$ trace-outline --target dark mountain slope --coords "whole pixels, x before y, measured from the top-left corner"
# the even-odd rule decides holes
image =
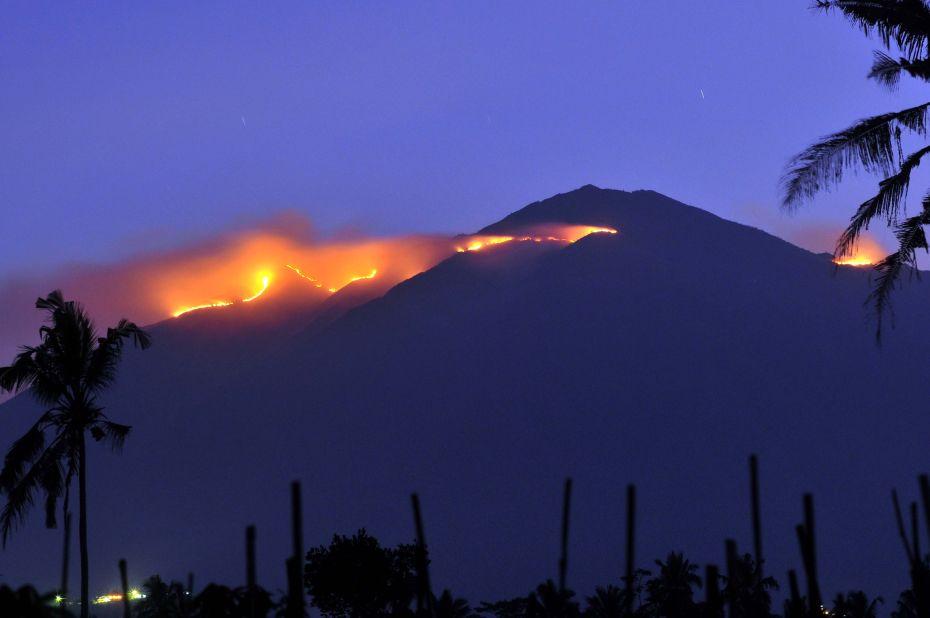
[[[103,583],[105,566],[126,554],[133,571],[179,577],[191,568],[206,579],[241,580],[242,526],[257,523],[263,579],[280,582],[286,548],[287,481],[304,479],[308,543],[324,543],[331,534],[364,526],[390,544],[412,539],[409,492],[421,493],[436,587],[451,587],[476,599],[523,593],[556,570],[561,479],[576,478],[569,581],[583,592],[621,576],[624,486],[635,481],[641,490],[639,565],[672,549],[684,549],[694,561],[723,563],[723,538],[733,537],[749,549],[746,455],[761,454],[765,537],[770,572],[783,580],[785,568],[800,565],[792,526],[800,520],[800,493],[815,492],[824,594],[859,587],[893,598],[906,579],[887,496],[892,485],[911,490],[915,474],[926,469],[930,419],[920,404],[929,338],[920,321],[930,300],[926,286],[907,286],[897,298],[899,325],[878,350],[862,304],[868,289],[869,272],[841,267],[752,228],[734,224],[650,192],[627,193],[586,187],[527,207],[483,231],[500,234],[547,220],[618,228],[618,235],[591,235],[568,247],[515,242],[457,255],[321,328],[278,339],[268,352],[246,347],[221,362],[209,380],[179,380],[163,373],[168,359],[191,353],[180,339],[164,347],[158,368],[143,354],[132,354],[111,400],[114,417],[133,423],[136,431],[121,458],[93,458],[92,555]],[[22,564],[23,579],[54,581],[58,559],[43,568],[35,554],[57,556],[59,537],[46,535],[35,518],[0,557],[0,573]],[[2,408],[15,414],[20,401]]]

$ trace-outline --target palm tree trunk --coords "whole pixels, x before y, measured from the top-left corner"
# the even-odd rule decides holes
[[[65,509],[64,518],[64,525],[62,563],[62,570],[60,588],[60,595],[67,598],[68,590],[68,575],[70,555],[71,516],[70,510]]]
[[[81,579],[81,618],[89,618],[89,584],[87,538],[86,491],[86,460],[85,437],[82,430],[79,439],[79,536]]]

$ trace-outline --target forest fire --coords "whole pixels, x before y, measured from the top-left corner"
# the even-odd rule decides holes
[[[385,238],[344,238],[336,240],[315,240],[310,223],[303,216],[284,214],[245,230],[229,232],[191,245],[147,254],[112,265],[79,267],[56,275],[53,280],[15,291],[28,299],[49,286],[65,285],[70,294],[82,298],[88,309],[105,321],[114,321],[130,314],[138,324],[154,324],[170,317],[183,319],[191,314],[249,307],[250,319],[274,320],[284,312],[321,304],[347,286],[365,286],[373,293],[381,293],[461,252],[488,252],[521,242],[551,243],[554,250],[592,234],[614,234],[615,230],[604,227],[560,224],[532,225],[508,228],[505,232],[466,236],[414,235]],[[16,329],[31,323],[24,317]],[[13,321],[7,320],[1,327],[13,328]]]
[[[313,287],[335,293],[352,283],[377,277],[389,283],[399,282],[428,269],[454,252],[470,252],[509,242],[551,242],[568,244],[594,233],[617,234],[616,229],[577,225],[546,225],[529,227],[519,235],[476,235],[467,237],[461,244],[447,238],[427,236],[390,239],[353,241],[312,246],[279,235],[264,233],[247,234],[229,242],[214,253],[196,257],[167,271],[173,274],[169,278],[162,272],[155,273],[150,281],[153,288],[160,291],[159,296],[172,304],[170,315],[177,317],[199,310],[252,302],[266,294],[274,281],[290,272]],[[260,280],[260,289],[249,289],[240,282]],[[191,304],[190,299],[202,298],[207,290],[213,290],[209,297]],[[251,272],[255,274],[243,278],[241,274]]]
[[[836,255],[833,260],[834,264],[842,266],[865,267],[874,265],[881,260],[885,253],[881,246],[869,236],[860,236],[859,241],[853,251],[845,255]]]
[[[524,242],[528,241],[535,242],[553,242],[572,243],[586,236],[597,233],[616,234],[617,230],[610,228],[572,225],[570,226],[557,226],[557,232],[546,234],[543,230],[551,231],[553,226],[537,226],[531,229],[529,235],[517,236],[471,236],[466,245],[460,245],[455,248],[457,252],[477,251],[490,246],[506,243],[511,241]]]

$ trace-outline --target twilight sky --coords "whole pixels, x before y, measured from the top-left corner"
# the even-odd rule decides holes
[[[787,158],[817,137],[864,116],[914,104],[922,99],[911,83],[892,94],[865,79],[875,45],[838,16],[809,11],[810,0],[758,3],[614,0],[609,2],[377,2],[181,3],[5,4],[0,13],[0,128],[4,146],[0,151],[0,282],[78,263],[113,262],[142,252],[179,246],[292,209],[308,214],[323,235],[359,231],[378,235],[472,231],[534,200],[588,183],[623,189],[650,188],[726,217],[765,228],[810,248],[830,250],[833,236],[876,181],[831,194],[792,219],[779,214],[776,185]]]

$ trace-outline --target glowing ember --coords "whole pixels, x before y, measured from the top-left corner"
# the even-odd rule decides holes
[[[317,288],[322,288],[322,284],[316,279],[304,273],[298,268],[290,264],[285,267],[296,273],[300,277],[309,281]]]

